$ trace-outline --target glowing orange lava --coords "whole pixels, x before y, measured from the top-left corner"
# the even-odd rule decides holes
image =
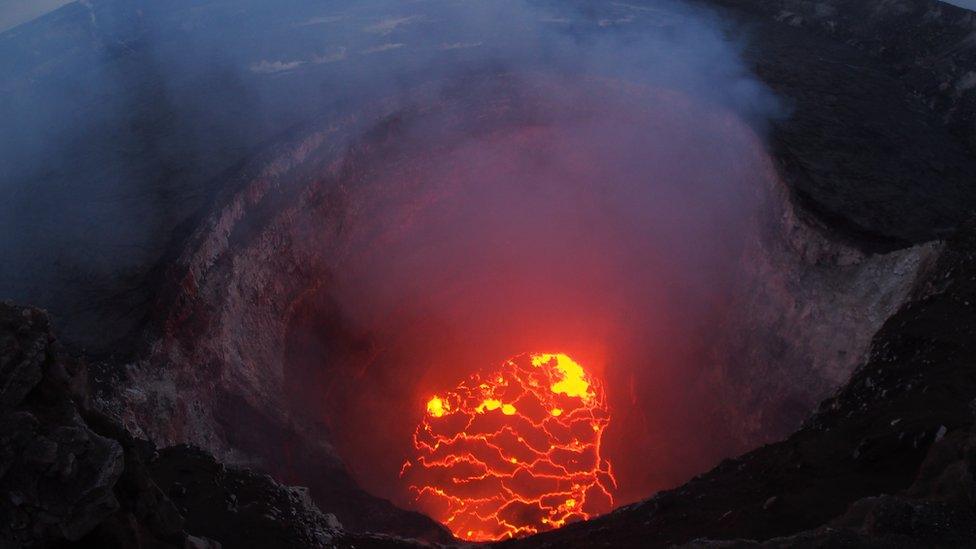
[[[532,534],[609,511],[616,482],[609,462],[601,456],[601,440],[611,417],[601,385],[566,354],[525,354],[511,358],[489,376],[475,375],[458,385],[455,390],[432,396],[426,404],[426,413],[414,433],[415,456],[405,462],[401,471],[422,509],[448,527],[459,538],[475,541],[497,540]]]

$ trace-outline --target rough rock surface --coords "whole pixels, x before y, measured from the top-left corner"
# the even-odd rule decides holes
[[[153,478],[187,518],[186,523],[189,530],[221,542],[226,547],[305,547],[368,546],[372,543],[386,542],[388,546],[420,544],[386,536],[368,534],[352,535],[345,532],[335,515],[322,513],[311,500],[308,488],[283,486],[265,474],[224,466],[200,449],[187,446],[176,446],[161,450],[150,467]]]
[[[110,362],[98,365],[96,405],[137,435],[163,446],[186,442],[205,448],[220,460],[266,472],[283,481],[306,485],[317,504],[334,512],[349,531],[380,532],[439,541],[453,539],[444,527],[422,514],[397,508],[390,501],[367,494],[356,484],[330,444],[327,431],[308,409],[303,416],[291,407],[295,397],[283,390],[286,362],[282,351],[289,311],[298,296],[329,277],[320,260],[335,246],[336,219],[326,215],[325,229],[296,236],[289,232],[294,227],[320,227],[312,222],[322,210],[294,208],[293,199],[324,205],[323,210],[340,210],[330,199],[345,191],[332,189],[333,177],[359,178],[365,167],[354,161],[337,161],[333,155],[344,146],[349,134],[361,130],[357,117],[332,123],[327,129],[282,142],[247,165],[228,186],[222,204],[196,234],[173,265],[160,296],[159,310],[166,312],[148,358],[125,366]],[[314,181],[307,187],[292,184],[294,179]]]
[[[916,288],[912,300],[891,317],[875,337],[869,359],[855,373],[848,383],[791,437],[723,463],[685,485],[597,519],[509,544],[518,547],[668,546],[693,542],[700,545],[743,547],[763,541],[769,546],[968,546],[976,529],[976,462],[973,443],[976,396],[976,375],[971,357],[976,356],[976,225],[971,225],[951,239],[930,272]],[[734,541],[693,541],[700,538]]]
[[[35,309],[0,305],[0,400],[0,495],[0,539],[13,546],[52,545],[58,541],[77,541],[118,510],[120,504],[113,490],[123,471],[123,449],[117,441],[101,436],[89,427],[78,412],[73,399],[83,398],[78,389],[79,379],[84,380],[85,373],[81,364],[61,357],[50,333],[46,315]]]
[[[199,449],[178,446],[157,452],[150,443],[135,439],[121,427],[88,406],[87,373],[83,362],[66,356],[52,336],[47,315],[39,310],[0,303],[0,532],[0,548],[18,548],[74,546],[95,548],[134,547],[204,549],[244,547],[275,548],[413,546],[417,543],[380,535],[346,533],[333,515],[323,514],[309,498],[307,489],[284,486],[266,475],[225,467]]]
[[[976,12],[935,0],[707,0],[712,5],[725,6],[770,20],[789,28],[810,30],[861,51],[877,62],[877,69],[897,78],[899,87],[921,100],[923,104],[945,122],[950,132],[976,152]]]
[[[766,209],[757,221],[762,225],[740,259],[741,271],[732,294],[732,302],[717,327],[709,332],[716,340],[710,347],[702,390],[714,393],[715,421],[723,426],[717,432],[731,439],[727,447],[734,448],[733,455],[790,435],[815,410],[818,403],[848,379],[852,371],[865,360],[873,336],[888,318],[903,304],[915,283],[938,254],[942,244],[934,241],[882,254],[867,253],[841,241],[831,238],[800,220],[783,187],[772,190]],[[738,418],[729,426],[728,417]]]
[[[743,56],[760,79],[777,94],[786,110],[784,117],[772,123],[769,145],[805,221],[846,240],[865,251],[888,251],[948,236],[976,207],[976,154],[976,20],[972,12],[930,0],[778,0],[709,0],[704,4],[719,8],[723,19],[741,23],[734,32],[745,41]]]

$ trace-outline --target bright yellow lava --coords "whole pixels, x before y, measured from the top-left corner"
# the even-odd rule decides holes
[[[436,418],[442,417],[449,409],[449,405],[438,396],[435,396],[427,402],[427,410],[430,415]]]
[[[533,366],[541,366],[555,359],[557,370],[562,374],[562,379],[552,384],[551,389],[553,393],[562,394],[572,397],[577,397],[587,402],[593,397],[593,393],[589,390],[589,384],[585,377],[585,372],[581,366],[566,354],[544,354],[532,355],[531,359]]]
[[[503,404],[500,400],[492,399],[485,399],[481,404],[476,407],[476,411],[479,413],[484,413],[487,411],[493,411],[500,408],[503,414],[511,416],[515,414],[517,410],[512,404]]]

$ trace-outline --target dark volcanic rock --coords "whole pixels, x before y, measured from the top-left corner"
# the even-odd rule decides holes
[[[131,547],[212,549],[242,547],[281,548],[415,546],[419,543],[373,534],[346,534],[334,516],[322,513],[309,498],[307,489],[283,486],[269,477],[246,470],[225,468],[204,452],[187,447],[173,447],[158,453],[150,443],[134,439],[126,430],[89,407],[85,364],[65,356],[50,332],[48,315],[36,309],[0,304],[0,548],[80,546],[94,548]]]
[[[976,208],[976,51],[971,45],[976,38],[976,22],[970,12],[928,0],[883,1],[813,0],[708,0],[701,3],[719,8],[723,18],[738,23],[736,33],[744,35],[746,45],[743,55],[759,78],[780,97],[788,113],[773,123],[770,134],[772,152],[796,202],[809,221],[869,252],[886,251],[950,235]]]
[[[971,546],[976,526],[974,411],[976,372],[972,358],[976,353],[976,225],[971,225],[953,238],[910,302],[889,319],[874,339],[870,358],[835,397],[823,402],[820,410],[799,431],[787,439],[728,461],[682,486],[598,519],[511,543],[519,547],[665,546],[686,543],[698,538],[770,540],[768,546]],[[720,542],[694,542],[706,546],[749,546],[753,541]]]
[[[151,445],[143,441],[137,441],[122,428],[95,412],[87,411],[86,418],[92,428],[104,436],[118,442],[122,447],[125,467],[114,487],[114,493],[120,505],[117,511],[84,538],[84,544],[93,547],[135,547],[154,544],[176,546],[191,545],[184,529],[184,520],[174,504],[168,499],[150,477],[145,463],[152,460],[155,450]]]
[[[341,526],[335,516],[323,513],[312,503],[307,488],[282,486],[268,476],[251,471],[225,467],[203,451],[189,446],[176,446],[162,450],[151,466],[152,476],[186,516],[188,529],[219,540],[228,547],[330,547],[342,538]]]
[[[879,64],[877,69],[897,78],[903,90],[920,99],[925,107],[938,115],[950,129],[951,133],[968,146],[971,151],[976,151],[976,47],[976,15],[973,11],[936,0],[709,0],[710,4],[730,7],[793,29],[806,29],[864,52]],[[820,56],[818,52],[811,52],[811,56]]]
[[[74,390],[78,378],[85,377],[81,365],[61,358],[50,333],[46,314],[34,309],[0,305],[0,365],[3,406],[0,418],[0,514],[0,540],[14,546],[47,546],[63,540],[78,540],[120,507],[112,489],[123,471],[123,451],[118,442],[102,436],[90,429],[78,412],[73,400],[81,396]]]
[[[348,533],[370,533],[381,532],[403,537],[424,539],[434,542],[451,542],[453,538],[447,529],[429,517],[418,512],[401,509],[388,500],[371,495],[362,489],[349,474],[344,465],[336,460],[335,456],[314,443],[315,437],[302,434],[288,427],[276,424],[244,400],[225,391],[219,391],[215,406],[217,423],[222,432],[239,448],[258,449],[254,452],[261,460],[253,467],[285,483],[304,485],[312,501],[324,510],[336,516]]]
[[[3,406],[0,415],[0,547],[47,547],[72,542],[91,547],[183,547],[188,538],[183,529],[183,519],[149,477],[142,463],[143,454],[152,454],[121,429],[88,408],[87,375],[84,363],[66,356],[52,336],[47,315],[42,311],[2,304],[0,310],[0,384],[3,388]]]
[[[915,482],[909,489],[897,495],[886,495],[864,498],[853,503],[845,514],[816,529],[761,542],[749,540],[696,540],[682,546],[692,548],[740,548],[755,547],[772,548],[815,547],[970,547],[976,543],[976,483],[976,429],[968,432],[958,430],[954,436],[948,436],[933,444]]]
[[[228,547],[257,546],[319,547],[332,543],[339,533],[340,526],[335,517],[321,512],[309,501],[307,489],[282,486],[266,475],[225,467],[201,450],[186,446],[177,446],[162,450],[151,467],[153,477],[188,518],[188,527],[192,530],[223,541]]]

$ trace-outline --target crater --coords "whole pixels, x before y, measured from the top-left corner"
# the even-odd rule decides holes
[[[754,124],[724,107],[671,90],[602,78],[572,78],[540,73],[491,73],[464,81],[419,86],[409,94],[306,126],[242,168],[168,274],[168,287],[159,297],[161,334],[148,358],[133,366],[119,409],[129,428],[161,444],[192,441],[228,461],[264,469],[290,482],[310,486],[324,509],[360,487],[403,508],[431,513],[400,472],[415,450],[412,435],[430,399],[528,349],[556,349],[575,358],[604,383],[610,422],[602,436],[603,455],[614,467],[613,505],[625,504],[680,483],[730,456],[790,433],[846,377],[866,351],[871,335],[900,304],[937,245],[923,245],[885,254],[865,254],[798,215]],[[376,513],[343,505],[335,509],[342,523],[353,528]],[[438,537],[415,521],[405,528],[396,518],[379,526],[397,534]]]

